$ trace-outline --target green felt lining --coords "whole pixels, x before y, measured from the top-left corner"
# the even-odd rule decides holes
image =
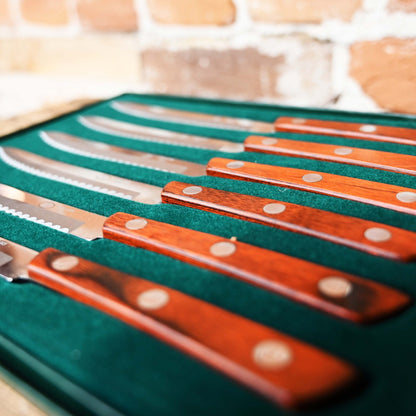
[[[149,336],[95,310],[33,284],[15,285],[0,282],[1,311],[0,334],[63,377],[123,414],[156,415],[273,415],[290,415],[225,377]],[[407,415],[416,411],[410,380],[416,370],[415,306],[384,322],[365,327],[342,321],[236,280],[153,253],[105,240],[88,242],[0,212],[0,235],[38,250],[51,246],[180,290],[302,339],[339,356],[359,367],[368,379],[368,384],[354,395],[311,414],[318,415],[366,415],[370,413]],[[57,160],[161,186],[172,180],[177,180],[222,189],[292,202],[386,223],[416,231],[416,217],[356,202],[264,185],[210,177],[191,178],[82,157],[51,148],[39,139],[40,130],[57,130],[90,139],[206,164],[210,158],[217,156],[332,173],[415,188],[415,177],[358,167],[309,160],[252,153],[230,154],[130,140],[92,131],[80,125],[77,115],[98,115],[191,133],[243,142],[248,133],[226,131],[143,120],[117,112],[110,105],[111,101],[126,100],[218,114],[272,121],[280,114],[412,127],[416,128],[414,117],[349,113],[173,97],[126,94],[3,138],[2,145],[19,147]],[[416,297],[416,264],[403,264],[379,258],[313,238],[197,210],[170,205],[145,205],[97,193],[26,174],[0,162],[0,182],[106,216],[122,211],[226,237],[236,236],[240,240],[339,269],[396,287]],[[302,134],[280,134],[278,136],[411,154],[415,154],[415,147]],[[50,398],[68,406],[55,391]]]

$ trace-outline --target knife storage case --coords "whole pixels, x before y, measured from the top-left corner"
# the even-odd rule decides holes
[[[13,284],[0,280],[0,364],[4,372],[20,382],[28,394],[61,410],[63,414],[165,416],[293,415],[198,361],[106,314],[33,283]],[[416,308],[414,304],[391,318],[369,325],[360,325],[340,319],[247,283],[153,252],[105,239],[90,242],[0,211],[0,236],[39,251],[52,247],[180,291],[277,330],[322,349],[357,367],[363,375],[355,390],[311,411],[298,411],[296,415],[332,416],[407,415],[416,413],[413,378],[416,373]],[[416,189],[416,176],[332,162],[252,152],[230,153],[128,139],[90,129],[78,121],[80,116],[99,116],[141,125],[243,143],[252,133],[140,118],[117,111],[111,103],[127,101],[223,116],[238,117],[273,123],[278,116],[381,125],[416,129],[416,117],[403,115],[371,114],[168,96],[124,94],[0,138],[0,145],[19,148],[51,159],[161,187],[172,180],[301,205],[372,221],[416,232],[416,216],[355,201],[264,184],[208,176],[192,177],[91,158],[62,151],[45,143],[40,137],[41,131],[56,131],[104,143],[205,164],[216,156],[257,163],[322,172]],[[147,205],[38,176],[12,167],[0,160],[0,182],[19,189],[108,217],[117,212],[123,212],[244,242],[336,269],[398,289],[416,299],[416,263],[390,260],[317,238],[184,206],[169,204]],[[416,147],[402,144],[296,133],[276,132],[260,136],[331,144],[343,147],[357,147],[414,156]]]

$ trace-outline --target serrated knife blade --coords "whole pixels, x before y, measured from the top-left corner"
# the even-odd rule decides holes
[[[237,143],[230,141],[178,133],[162,129],[142,126],[108,118],[99,116],[79,116],[78,121],[86,127],[103,133],[116,135],[122,137],[143,141],[155,142],[165,144],[175,145],[194,148],[212,150],[216,150],[228,153],[238,153],[244,150],[243,144]]]
[[[23,219],[49,227],[62,232],[71,234],[82,238],[86,240],[92,240],[103,237],[102,228],[105,221],[106,217],[83,210],[32,194],[4,184],[0,184],[0,211]]]
[[[356,139],[389,142],[416,146],[415,129],[409,128],[342,121],[338,121],[318,119],[307,119],[299,117],[279,117],[273,122],[262,122],[257,120],[234,117],[227,117],[197,112],[179,110],[165,107],[148,105],[126,101],[116,101],[111,104],[112,108],[120,112],[142,118],[206,127],[217,128],[228,130],[239,130],[260,133],[272,133],[281,131],[287,132],[326,135],[344,137],[351,139]]]
[[[206,167],[200,164],[187,161],[145,152],[141,152],[99,142],[84,139],[60,132],[52,131],[41,131],[40,136],[45,143],[60,150],[88,157],[134,166],[148,168],[155,170],[171,173],[176,173],[192,177],[206,175]]]
[[[124,101],[120,102],[116,102],[111,103],[112,108],[118,111],[131,115],[143,118],[166,121],[174,123],[179,123],[205,127],[234,130],[237,131],[247,131],[267,133],[274,133],[273,123],[263,122],[244,118],[230,117],[180,110],[158,106],[150,106],[142,104]]]
[[[149,204],[156,204],[161,202],[161,188],[112,175],[60,162],[37,155],[20,149],[8,147],[0,147],[0,158],[7,164],[13,167],[29,174],[64,183],[101,193],[126,199]]]

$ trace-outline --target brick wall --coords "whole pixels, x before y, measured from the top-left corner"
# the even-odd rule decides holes
[[[39,75],[122,83],[126,88],[153,92],[262,101],[311,106],[331,106],[350,109],[416,113],[416,0],[0,0],[0,73],[23,71]]]

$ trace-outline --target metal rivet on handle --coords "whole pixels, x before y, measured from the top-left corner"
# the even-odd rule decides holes
[[[159,309],[167,304],[169,300],[169,294],[165,290],[159,289],[151,289],[141,293],[138,297],[137,302],[138,306],[145,310],[154,310]]]
[[[391,232],[383,228],[375,227],[367,229],[364,233],[365,237],[369,240],[375,242],[382,242],[387,241],[392,237]]]
[[[210,248],[210,253],[217,257],[224,257],[228,256],[232,254],[236,251],[236,245],[230,242],[220,242],[213,244]]]
[[[187,195],[194,195],[199,193],[202,192],[202,187],[196,186],[189,186],[185,188],[184,188],[182,192]]]
[[[253,352],[253,358],[255,363],[259,366],[265,369],[273,370],[280,369],[287,366],[292,360],[292,351],[286,343],[279,341],[271,340],[267,340],[261,342],[254,347]]]
[[[416,202],[416,192],[399,192],[396,196],[396,197],[399,201],[407,203],[411,203]]]
[[[263,211],[268,214],[279,214],[285,211],[286,207],[284,204],[278,203],[272,203],[268,204],[263,207]]]
[[[125,227],[130,230],[137,230],[142,229],[149,223],[144,219],[133,219],[131,220],[130,220],[125,223]]]
[[[237,119],[237,124],[241,125],[239,126],[247,127],[251,127],[253,124],[253,120],[247,119]]]
[[[240,161],[232,161],[234,162],[229,162],[226,166],[231,169],[236,169],[240,168],[244,166],[244,162]]]
[[[293,124],[302,124],[306,123],[306,119],[302,118],[293,118],[292,121]]]
[[[79,260],[77,257],[73,256],[66,255],[58,258],[54,260],[51,264],[51,266],[54,270],[59,271],[67,271],[71,269],[79,264]]]
[[[55,205],[55,204],[49,201],[45,201],[41,203],[38,205],[42,208],[47,209],[53,208]]]
[[[359,130],[363,132],[370,133],[375,132],[377,129],[377,127],[373,125],[363,125],[361,126],[360,126]]]
[[[318,288],[320,292],[327,296],[335,298],[340,298],[347,297],[351,292],[353,288],[352,283],[345,278],[332,276],[330,277],[326,277],[322,279],[318,282]]]
[[[336,149],[335,148],[334,153],[337,155],[348,155],[352,153],[354,151],[350,148],[345,147],[341,147]]]
[[[278,143],[278,139],[272,138],[266,138],[262,140],[262,144],[267,145],[273,145],[277,143]]]
[[[305,174],[302,179],[306,182],[311,183],[313,183],[321,181],[323,179],[322,175],[314,173],[308,173],[310,174]]]

